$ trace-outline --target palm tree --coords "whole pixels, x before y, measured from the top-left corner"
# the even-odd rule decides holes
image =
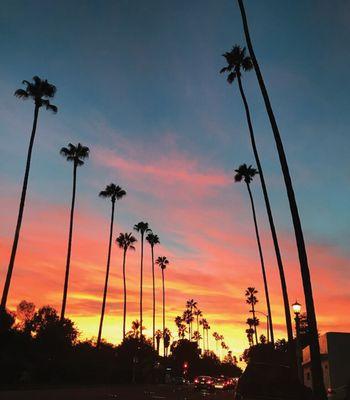
[[[199,342],[202,338],[202,336],[201,336],[199,331],[195,330],[197,331],[194,331],[192,338],[192,339],[198,343],[199,343]]]
[[[178,329],[178,335],[179,339],[183,338],[184,332],[185,334],[184,330],[185,326],[183,322],[184,322],[183,318],[180,316],[176,316],[174,320],[175,324]]]
[[[159,356],[160,341],[163,336],[162,331],[158,329],[158,331],[157,329],[155,333],[156,345],[156,351]]]
[[[71,205],[69,233],[67,254],[64,286],[63,295],[61,314],[61,321],[64,321],[68,288],[70,265],[71,252],[72,240],[73,229],[74,211],[75,204],[76,186],[77,168],[85,164],[83,160],[88,158],[90,151],[88,147],[84,146],[80,143],[76,146],[70,143],[69,142],[68,147],[61,148],[60,153],[68,161],[73,163],[73,185]]]
[[[275,226],[270,203],[262,167],[256,144],[255,137],[248,104],[242,84],[242,71],[246,72],[252,70],[253,66],[251,58],[247,56],[245,48],[236,45],[232,48],[231,52],[227,52],[223,55],[227,62],[227,66],[223,68],[220,72],[229,72],[227,80],[231,85],[236,79],[245,110],[251,143],[255,160],[260,178],[264,199],[274,246],[281,284],[284,306],[286,325],[288,338],[289,342],[293,340],[293,336],[287,287],[286,282],[281,254]]]
[[[110,227],[109,242],[107,260],[106,274],[105,281],[102,306],[100,321],[98,336],[97,341],[97,347],[99,347],[101,339],[103,322],[105,310],[106,301],[108,285],[109,272],[110,266],[111,250],[113,231],[114,218],[115,208],[115,203],[126,195],[126,191],[121,188],[113,183],[106,186],[105,190],[101,191],[99,194],[100,197],[107,198],[111,199],[112,206]]]
[[[201,318],[199,322],[202,326],[203,332],[203,351],[205,354],[206,348],[205,337],[205,333],[206,327],[208,324],[207,320],[205,318]]]
[[[257,220],[252,192],[251,193],[250,184],[258,171],[250,166],[249,167],[245,164],[241,164],[239,168],[235,170],[236,174],[234,178],[236,182],[241,182],[243,179],[246,184],[250,198],[253,216],[254,224],[259,253],[262,271],[264,284],[265,295],[270,324],[269,324],[271,336],[271,342],[274,343],[273,327],[272,320],[272,316],[270,302],[267,280],[264,260],[260,238]]]
[[[32,153],[37,126],[38,117],[40,108],[43,107],[57,114],[57,107],[51,104],[49,99],[53,98],[56,92],[56,87],[45,80],[40,79],[38,76],[35,76],[32,83],[28,81],[24,80],[25,89],[19,89],[15,91],[15,96],[21,99],[26,99],[31,98],[34,102],[34,116],[31,135],[27,155],[26,165],[18,214],[11,254],[6,277],[1,302],[0,311],[4,311],[6,307],[7,299],[11,281],[16,255],[25,204]]]
[[[166,329],[165,327],[163,336],[164,346],[164,357],[167,357],[168,355],[168,351],[170,344],[171,336],[172,336],[170,331],[167,327]]]
[[[128,250],[135,250],[134,243],[138,240],[131,234],[133,233],[120,233],[120,234],[116,240],[118,244],[119,248],[123,249],[123,294],[124,292],[123,299],[123,340],[125,339],[126,321],[126,306],[127,302],[126,295],[127,297],[126,284],[126,255]]]
[[[140,336],[140,331],[141,333],[142,329],[145,329],[144,325],[142,328],[140,323],[138,320],[134,320],[133,322],[132,320],[131,330],[126,333],[127,338],[128,337],[131,337],[135,339],[138,339]]]
[[[158,235],[155,234],[151,232],[146,236],[146,241],[150,244],[151,248],[152,269],[152,277],[153,297],[153,325],[152,336],[153,348],[155,345],[155,301],[156,303],[155,294],[155,279],[154,258],[154,247],[155,245],[160,243]]]
[[[255,306],[258,301],[256,294],[259,292],[253,287],[248,287],[246,290],[245,294],[246,298],[246,302],[251,305],[252,308],[253,320],[256,321]],[[256,341],[256,345],[258,342],[257,330],[257,326],[255,323],[254,325],[254,332]]]
[[[197,302],[193,300],[195,299],[191,299],[187,301],[186,304],[187,310],[188,308],[191,312],[191,313],[192,317],[193,315],[194,314],[193,310],[197,309]],[[189,334],[191,339],[192,333],[192,323],[194,319],[193,316],[190,324],[189,329]]]
[[[246,15],[243,0],[238,0],[238,4],[240,9],[247,45],[258,81],[272,129],[279,157],[286,188],[288,198],[293,222],[298,252],[303,285],[309,328],[310,326],[310,343],[311,369],[314,392],[319,399],[326,400],[327,397],[323,379],[323,371],[322,369],[316,316],[310,274],[304,237],[292,182],[282,140],[264,81],[253,47],[251,39]]]
[[[194,319],[192,311],[189,309],[185,309],[183,313],[182,319],[188,326],[189,340],[191,340],[191,330],[190,326],[192,323]]]
[[[213,332],[212,336],[214,337],[216,344],[216,350],[218,353],[218,342],[220,339],[220,334],[219,336],[218,332],[214,331],[216,332]]]
[[[134,230],[140,233],[141,237],[141,249],[140,270],[140,323],[141,325],[140,336],[141,341],[143,337],[142,334],[143,312],[143,257],[144,239],[144,234],[152,231],[149,228],[149,224],[146,222],[142,222],[142,221],[137,224],[134,225]]]
[[[194,314],[196,318],[197,328],[198,333],[199,331],[199,318],[202,317],[203,314],[201,310],[197,308],[194,313]],[[200,339],[198,342],[200,346]]]
[[[162,281],[163,305],[163,332],[164,352],[164,358],[166,354],[165,349],[165,344],[164,339],[165,335],[165,288],[164,271],[169,263],[168,259],[164,256],[161,256],[157,258],[156,263],[161,269],[162,273]]]

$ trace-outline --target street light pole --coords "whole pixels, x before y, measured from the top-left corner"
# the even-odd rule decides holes
[[[266,327],[267,333],[267,342],[270,342],[270,321],[269,314],[267,314],[263,312],[255,310],[255,313],[261,314],[265,316],[266,317],[266,321],[267,329]],[[252,310],[248,311],[251,312],[252,312]]]
[[[303,384],[304,378],[303,380],[302,355],[302,351],[300,337],[300,317],[301,305],[296,301],[292,306],[295,316],[296,338],[296,351],[297,365],[298,377],[301,383]]]

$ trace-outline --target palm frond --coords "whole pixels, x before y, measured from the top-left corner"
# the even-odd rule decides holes
[[[27,92],[25,90],[21,89],[17,89],[14,94],[14,96],[19,98],[22,99],[27,99],[29,97]]]

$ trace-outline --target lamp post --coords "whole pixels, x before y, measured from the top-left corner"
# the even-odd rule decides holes
[[[301,383],[303,384],[303,379],[302,358],[302,352],[300,340],[300,320],[301,304],[296,301],[292,306],[293,311],[295,315],[296,335],[296,351],[297,365],[298,377]]]
[[[269,334],[270,330],[269,323],[270,325],[269,319],[269,315],[263,312],[255,310],[255,313],[257,313],[265,316],[266,317],[267,331],[267,342],[271,341],[270,340],[270,336]],[[253,312],[251,309],[249,312]]]

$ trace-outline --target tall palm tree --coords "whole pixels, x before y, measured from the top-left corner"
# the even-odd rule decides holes
[[[160,341],[163,336],[162,331],[158,329],[158,331],[157,329],[155,333],[156,345],[156,351],[159,356]]]
[[[251,39],[246,15],[243,0],[238,0],[238,4],[240,9],[247,45],[254,67],[254,68],[264,101],[266,110],[270,121],[279,157],[286,188],[295,233],[304,292],[308,322],[310,330],[310,343],[311,369],[314,392],[319,399],[326,400],[327,397],[323,379],[323,371],[322,369],[316,316],[309,268],[305,243],[298,209],[296,201],[292,182],[282,140],[270,101],[263,77],[254,51]]]
[[[163,341],[164,343],[165,324],[165,285],[164,272],[166,268],[169,263],[168,259],[164,256],[161,256],[157,258],[156,263],[161,269],[162,275],[162,284],[163,304]],[[165,342],[164,345],[164,356],[166,355],[165,346]]]
[[[142,333],[143,313],[143,259],[144,239],[144,234],[152,231],[149,228],[149,224],[146,222],[142,222],[142,221],[137,224],[134,225],[134,230],[140,233],[141,237],[141,249],[140,270],[140,338],[142,341],[143,337]]]
[[[38,117],[40,108],[43,107],[57,114],[57,107],[51,104],[50,101],[54,96],[56,92],[56,87],[45,80],[40,79],[38,76],[33,76],[33,82],[31,82],[24,80],[25,89],[19,89],[15,91],[15,96],[21,99],[26,99],[31,98],[34,102],[34,116],[31,135],[28,148],[26,164],[19,209],[15,231],[11,254],[1,300],[0,312],[5,310],[15,261],[22,221],[25,204],[32,154],[32,153],[37,126]]]
[[[253,320],[256,321],[255,306],[257,304],[258,300],[256,296],[256,294],[259,292],[253,287],[248,287],[246,290],[245,294],[246,298],[246,302],[251,305],[251,309],[253,316]],[[254,324],[254,332],[255,336],[256,344],[258,343],[257,326],[257,324]]]
[[[125,339],[126,323],[126,308],[127,300],[126,295],[127,297],[126,284],[126,255],[128,250],[135,250],[134,243],[138,240],[131,234],[133,233],[120,233],[120,234],[116,240],[118,244],[119,248],[123,249],[123,340]]]
[[[97,341],[97,347],[99,347],[101,339],[102,333],[102,329],[104,317],[106,301],[108,286],[109,273],[110,267],[111,249],[113,233],[113,229],[115,209],[115,203],[126,195],[126,191],[121,188],[113,183],[107,185],[105,189],[99,193],[99,196],[103,198],[110,198],[112,204],[111,217],[109,237],[109,242],[107,258],[107,262],[105,282],[103,295],[103,299],[101,313],[100,322]]]
[[[152,323],[153,321],[152,330],[152,338],[153,348],[155,345],[155,304],[156,300],[155,295],[155,275],[154,262],[155,264],[154,255],[154,246],[160,243],[158,235],[155,234],[151,232],[146,236],[146,241],[150,244],[151,250],[152,271],[152,275],[153,301],[153,310]]]
[[[186,308],[183,313],[182,319],[188,326],[189,340],[191,340],[191,329],[190,327],[194,319],[192,311],[188,308]]]
[[[194,310],[198,309],[197,308],[197,302],[193,299],[191,299],[187,301],[186,304],[187,310],[188,308],[191,312],[192,317],[194,314]],[[190,323],[190,337],[191,339],[193,329],[192,326],[192,324],[194,319],[193,317]]]
[[[196,318],[197,330],[199,333],[199,318],[202,317],[203,313],[202,312],[199,308],[197,308],[194,313],[194,314]],[[200,346],[200,338],[198,342],[199,344]]]
[[[270,302],[267,280],[264,260],[262,248],[260,238],[255,208],[254,202],[250,186],[250,184],[257,173],[259,172],[250,166],[249,167],[245,164],[241,164],[239,168],[235,170],[236,174],[234,178],[236,182],[241,182],[243,179],[246,184],[250,198],[253,216],[254,224],[259,253],[262,271],[264,284],[265,295],[270,324],[269,324],[271,336],[271,342],[274,343],[273,327],[272,320],[272,316]]]
[[[289,302],[286,282],[281,254],[275,226],[270,203],[262,167],[255,139],[255,136],[251,119],[250,111],[243,87],[242,82],[242,71],[246,72],[252,70],[253,66],[251,58],[247,56],[245,48],[235,45],[230,52],[226,52],[223,56],[225,57],[227,63],[226,67],[222,68],[220,72],[228,72],[227,80],[231,85],[236,79],[245,110],[249,133],[254,156],[259,174],[267,213],[278,267],[279,271],[281,285],[284,305],[285,317],[288,340],[292,343],[293,335]]]
[[[205,334],[205,330],[208,323],[206,319],[205,318],[201,318],[199,322],[202,326],[203,332],[203,353],[207,352],[206,351]]]
[[[76,146],[70,143],[69,142],[68,147],[61,148],[60,153],[68,161],[73,163],[73,185],[71,205],[70,218],[69,233],[67,254],[65,276],[63,295],[61,314],[61,321],[65,320],[64,319],[66,306],[68,287],[71,253],[72,239],[73,229],[74,211],[75,205],[76,187],[77,167],[84,165],[84,160],[88,158],[90,152],[89,148],[79,143]]]

